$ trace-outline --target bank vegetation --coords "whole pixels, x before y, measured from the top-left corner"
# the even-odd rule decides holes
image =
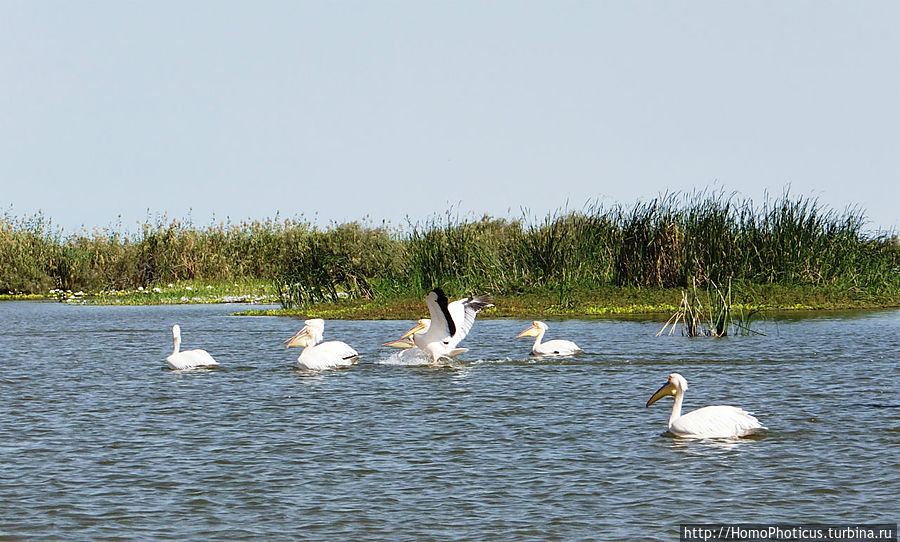
[[[424,222],[397,227],[356,222],[320,226],[301,219],[273,219],[235,223],[227,221],[199,227],[190,222],[160,218],[144,222],[136,233],[106,228],[67,235],[42,214],[21,218],[6,213],[0,216],[0,295],[46,295],[50,292],[114,292],[157,288],[174,283],[263,281],[284,308],[347,304],[360,307],[377,300],[418,300],[436,284],[457,295],[485,291],[505,299],[539,299],[537,303],[563,310],[583,305],[598,306],[598,296],[642,298],[641,292],[677,291],[705,284],[731,284],[740,302],[751,302],[755,292],[794,292],[813,297],[832,291],[850,305],[897,306],[900,301],[900,248],[896,232],[868,232],[864,211],[852,208],[839,212],[819,205],[818,200],[786,194],[757,204],[720,193],[668,194],[629,206],[588,205],[577,211],[558,211],[540,219],[524,216],[518,219],[460,217],[450,212]]]

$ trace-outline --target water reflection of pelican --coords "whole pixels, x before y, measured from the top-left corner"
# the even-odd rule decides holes
[[[668,381],[653,394],[646,405],[648,407],[663,397],[674,396],[674,404],[668,423],[668,428],[671,433],[681,438],[736,438],[748,436],[767,429],[753,416],[748,412],[736,407],[721,405],[703,407],[683,415],[681,413],[684,394],[688,387],[686,380],[683,376],[677,373],[673,373],[668,376]]]
[[[680,438],[671,439],[670,447],[674,449],[682,449],[687,453],[691,455],[702,456],[708,456],[710,452],[717,454],[726,454],[730,452],[735,451],[742,445],[747,444],[748,440],[734,439],[711,439],[705,440],[701,443],[693,442]],[[703,449],[698,449],[695,445],[700,445]]]

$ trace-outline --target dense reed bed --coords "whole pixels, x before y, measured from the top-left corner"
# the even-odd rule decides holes
[[[105,228],[67,236],[42,214],[23,219],[4,214],[0,220],[0,293],[46,293],[53,289],[93,291],[134,288],[187,280],[263,279],[271,281],[286,307],[351,298],[420,297],[437,283],[455,293],[483,291],[505,296],[540,290],[564,307],[579,293],[608,287],[651,288],[683,288],[706,281],[739,285],[809,285],[852,289],[874,295],[900,293],[900,247],[895,232],[866,232],[864,212],[852,208],[840,213],[822,206],[814,199],[784,195],[758,205],[728,195],[703,193],[669,194],[627,207],[590,205],[579,211],[556,212],[541,219],[460,218],[449,214],[400,229],[354,222],[320,227],[298,218],[196,226],[179,220],[146,221],[135,234]]]

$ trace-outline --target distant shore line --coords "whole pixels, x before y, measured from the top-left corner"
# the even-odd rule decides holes
[[[643,288],[610,286],[597,290],[575,292],[568,304],[560,305],[554,292],[534,292],[518,295],[495,295],[495,307],[483,311],[480,318],[556,318],[560,319],[623,318],[666,319],[677,310],[683,290],[678,288]],[[76,292],[55,292],[46,294],[0,295],[0,301],[28,300],[51,301],[83,305],[132,305],[136,306],[210,304],[244,304],[279,305],[271,285],[264,281],[203,284],[195,280],[130,291]],[[875,295],[833,287],[764,285],[741,291],[735,296],[732,309],[738,311],[755,311],[761,314],[858,310],[900,309],[900,293]],[[408,296],[383,299],[344,299],[336,302],[316,303],[294,308],[251,308],[234,313],[245,316],[270,316],[340,320],[416,320],[427,313],[422,299]]]

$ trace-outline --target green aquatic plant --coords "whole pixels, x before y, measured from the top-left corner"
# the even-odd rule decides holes
[[[701,282],[695,278],[692,282],[691,291],[681,291],[681,302],[677,309],[656,335],[658,338],[668,330],[670,335],[674,333],[680,322],[682,329],[682,334],[689,337],[709,336],[714,337],[724,337],[730,334],[749,335],[762,333],[751,328],[752,323],[760,314],[760,310],[756,307],[745,310],[742,306],[734,306],[732,295],[732,282],[729,278],[724,292],[716,282],[709,279],[704,281],[705,289],[697,291]]]

